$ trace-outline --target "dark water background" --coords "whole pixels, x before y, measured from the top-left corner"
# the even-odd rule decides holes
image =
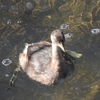
[[[100,0],[0,0],[0,100],[100,100]],[[71,38],[66,39],[65,45],[66,49],[72,50],[83,54],[83,55],[80,59],[76,59],[75,69],[74,72],[70,78],[68,79],[62,84],[56,86],[52,86],[48,87],[49,86],[41,85],[40,83],[33,81],[24,73],[19,73],[16,83],[14,87],[8,91],[6,91],[6,88],[8,88],[9,81],[15,68],[17,67],[18,61],[18,56],[20,52],[21,52],[23,48],[25,43],[30,43],[39,41],[44,40],[50,41],[49,37],[51,32],[55,29],[60,27],[62,24],[69,25],[69,28],[63,30],[65,34],[69,33],[73,34]],[[12,60],[12,62],[9,66],[5,66],[2,64],[2,60],[8,58]],[[93,29],[99,29],[99,32],[93,30],[94,34],[90,31]]]

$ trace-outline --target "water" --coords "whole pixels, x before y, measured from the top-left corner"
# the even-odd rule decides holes
[[[5,66],[7,66],[11,64],[13,62],[8,58],[4,59],[3,58],[2,64]]]
[[[92,34],[91,31],[93,29],[100,29],[100,0],[87,0],[89,1],[83,0],[45,0],[43,3],[42,0],[36,1],[38,0],[28,0],[30,1],[24,0],[25,1],[19,0],[11,0],[7,3],[6,0],[0,0],[0,6],[1,4],[0,11],[0,56],[0,99],[3,100],[27,100],[25,99],[32,100],[99,100],[100,98],[100,66],[100,60],[99,62],[100,54],[100,34]],[[15,68],[17,67],[18,61],[18,57],[19,53],[23,50],[24,45],[27,41],[27,43],[37,42],[43,40],[45,40],[50,41],[49,37],[51,32],[55,29],[60,27],[63,23],[64,24],[71,26],[70,27],[63,30],[64,34],[70,33],[74,34],[70,38],[66,38],[65,47],[70,50],[78,52],[83,54],[83,55],[80,59],[76,59],[75,68],[74,72],[71,77],[61,84],[56,86],[52,86],[48,87],[49,86],[41,85],[40,83],[33,81],[24,73],[19,73],[15,86],[8,91],[6,90],[8,87],[9,81]],[[12,62],[9,66],[5,66],[2,64],[2,60],[6,58],[11,58]],[[10,10],[12,6],[12,5],[17,8],[19,9],[17,10]],[[28,4],[28,9],[26,6],[27,2],[33,3],[29,5]],[[16,21],[20,21],[22,23],[20,23]],[[45,10],[43,7],[46,6]],[[92,31],[95,32],[97,31]]]

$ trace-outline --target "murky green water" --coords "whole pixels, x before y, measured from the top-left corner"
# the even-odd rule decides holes
[[[100,98],[100,43],[100,0],[23,0],[0,0],[0,99],[3,100],[99,100]],[[83,55],[80,59],[76,59],[75,69],[74,72],[70,78],[68,79],[62,84],[55,86],[48,87],[48,86],[41,85],[40,83],[33,81],[30,79],[28,77],[25,73],[19,73],[16,83],[14,87],[8,91],[5,90],[8,88],[9,81],[15,68],[17,67],[18,61],[18,56],[19,54],[22,50],[26,42],[30,43],[39,41],[44,40],[50,41],[49,36],[50,36],[50,32],[57,28],[60,28],[61,24],[69,25],[68,29],[63,30],[65,34],[69,33],[73,34],[71,38],[67,39],[65,44],[66,48],[83,54]],[[12,60],[12,62],[9,66],[5,66],[2,64],[2,60],[8,58]],[[93,29],[97,29],[98,27],[99,31],[99,32],[94,31],[92,31],[96,33],[94,34],[90,31]]]

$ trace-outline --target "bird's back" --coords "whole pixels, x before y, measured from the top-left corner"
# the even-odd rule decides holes
[[[50,43],[48,42],[43,41],[41,42],[30,44],[30,46],[28,48],[28,55],[29,61],[28,68],[30,66],[34,68],[34,71],[40,74],[47,73],[48,67],[50,66],[48,66],[51,60],[52,54],[51,55],[52,51],[52,48]]]
[[[24,55],[27,55],[28,61],[27,66],[24,66],[26,67],[21,66],[23,70],[27,73],[29,77],[40,82],[44,84],[53,84],[51,80],[52,80],[53,76],[51,71],[50,73],[50,69],[52,57],[52,44],[48,42],[44,41],[35,43],[30,44],[26,44],[28,45],[28,48],[26,48],[26,52],[27,50],[26,54],[25,54],[24,50],[23,53],[20,54]],[[57,79],[53,79],[56,81],[54,83],[58,84],[73,72],[74,65],[73,64],[70,59],[67,59],[67,55],[63,52],[61,51],[63,50],[59,49],[60,50],[59,65],[59,67],[58,65],[59,69],[57,73],[59,73],[57,77]],[[22,57],[23,60],[23,56],[19,56]],[[53,66],[54,68],[55,70],[55,66]],[[25,61],[21,62],[22,63]],[[24,49],[25,51],[25,48]],[[46,81],[47,80],[49,81]],[[46,82],[48,83],[45,83]]]

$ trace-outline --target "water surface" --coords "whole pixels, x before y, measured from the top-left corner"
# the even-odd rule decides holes
[[[99,100],[100,98],[100,60],[99,62],[100,56],[100,33],[94,34],[90,31],[93,29],[100,29],[100,0],[47,0],[41,1],[43,0],[8,0],[8,2],[5,0],[0,0],[0,55],[0,96],[1,100],[56,100]],[[66,38],[65,47],[67,49],[78,52],[83,54],[83,55],[80,59],[76,59],[75,68],[74,72],[70,78],[69,78],[63,83],[59,85],[53,86],[47,87],[49,86],[41,85],[40,83],[33,81],[24,73],[23,72],[18,74],[18,77],[15,86],[8,91],[5,90],[8,88],[9,81],[15,68],[17,67],[18,61],[18,57],[19,53],[23,50],[24,45],[27,41],[27,43],[37,42],[43,40],[45,40],[50,41],[49,37],[51,32],[56,28],[60,28],[62,24],[70,26],[68,27],[70,28],[64,28],[63,32],[65,34],[69,33],[73,34],[70,38]],[[12,60],[12,62],[10,65],[6,66],[2,65],[2,60],[8,58]]]

